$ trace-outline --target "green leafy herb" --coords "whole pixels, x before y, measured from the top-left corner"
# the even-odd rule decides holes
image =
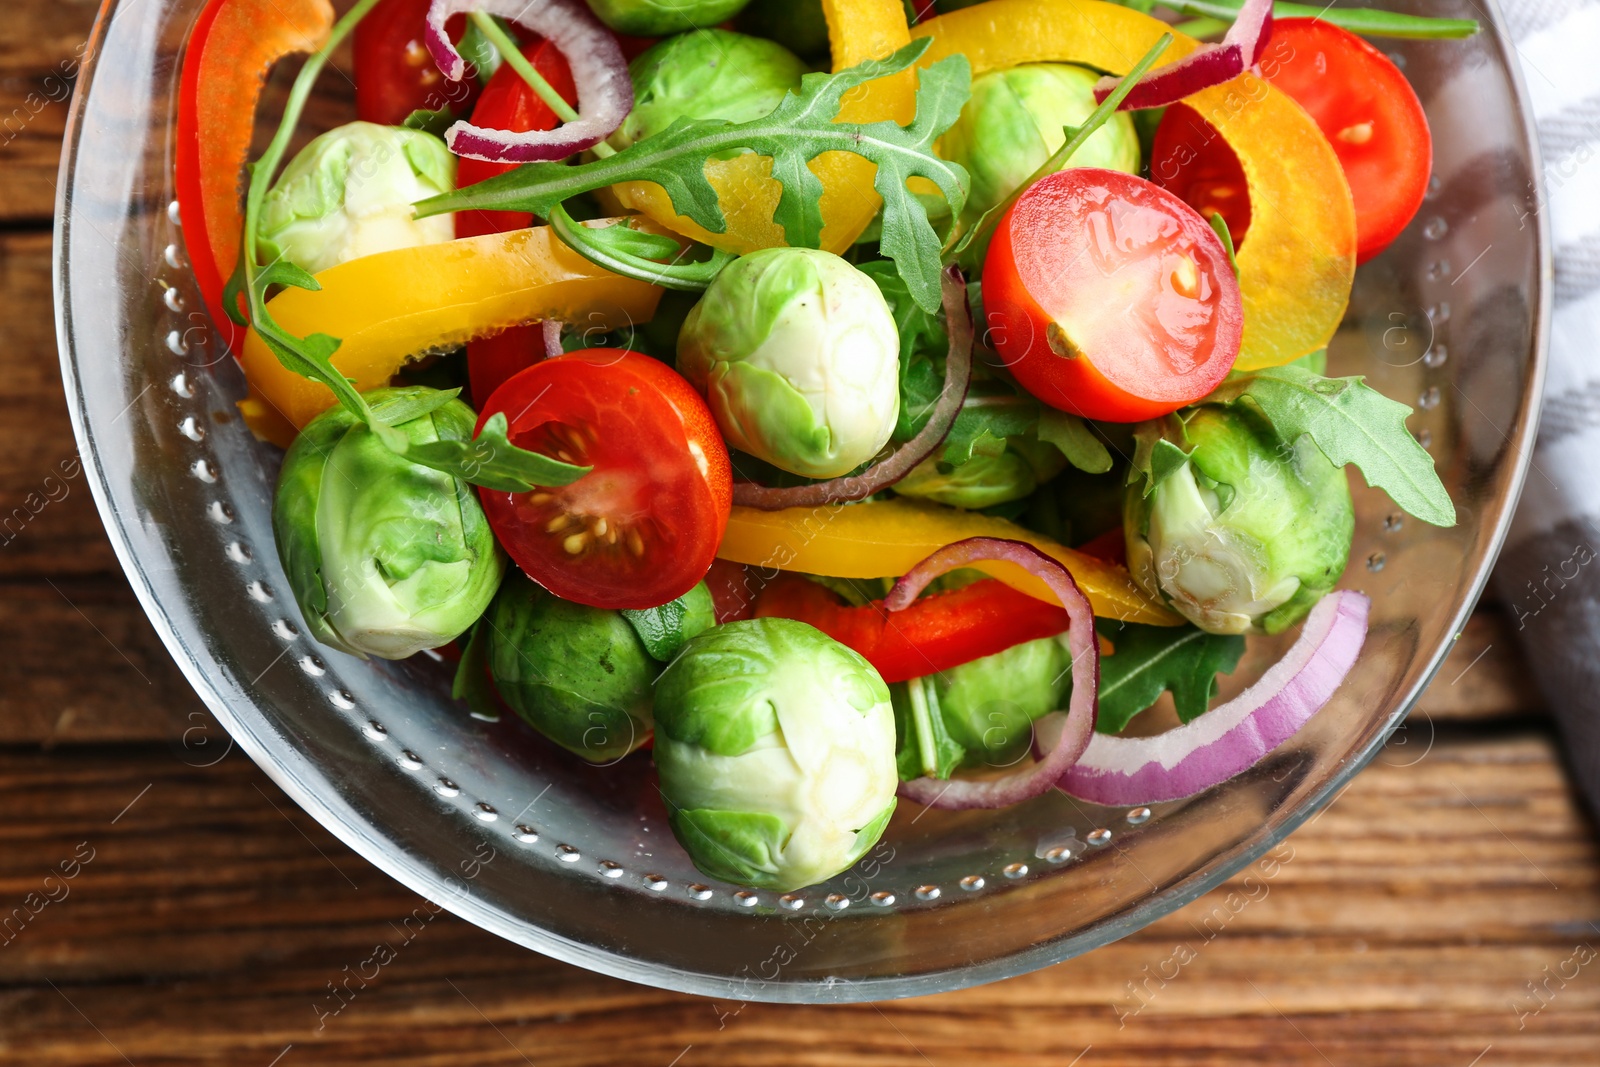
[[[1236,279],[1239,277],[1239,267],[1236,256],[1235,248],[1228,225],[1220,212],[1213,211],[1209,215],[1207,221],[1223,246],[1227,259]]]
[[[594,227],[575,222],[562,204],[551,210],[549,222],[562,241],[592,262],[617,274],[680,291],[698,292],[707,288],[724,266],[736,258],[734,253],[713,249],[708,259],[687,259],[694,247],[665,236],[636,229],[626,222]]]
[[[1041,405],[1031,397],[1006,392],[1000,393],[968,395],[946,439],[940,459],[947,464],[958,466],[978,455],[997,457],[1004,451],[1006,438],[1031,432],[1038,423]]]
[[[1040,440],[1055,446],[1072,466],[1086,473],[1095,474],[1108,472],[1114,464],[1109,450],[1081,418],[1053,408],[1042,407],[1036,431]]]
[[[1422,17],[1368,8],[1309,5],[1277,1],[1273,6],[1274,18],[1308,17],[1315,18],[1354,33],[1375,37],[1424,39],[1455,39],[1469,37],[1479,32],[1480,26],[1476,20]],[[1245,0],[1161,0],[1161,5],[1186,15],[1215,18],[1230,23],[1235,20]]]
[[[590,471],[515,447],[506,438],[503,418],[498,427],[490,426],[473,442],[446,441],[414,445],[393,423],[377,416],[354,386],[330,361],[342,342],[321,332],[298,338],[281,327],[271,315],[265,295],[274,287],[285,286],[317,291],[321,288],[314,276],[296,264],[281,258],[264,265],[259,262],[258,233],[262,206],[273,177],[283,159],[316,78],[334,50],[378,0],[361,0],[335,25],[325,45],[305,61],[288,95],[280,125],[264,154],[251,167],[239,261],[224,290],[224,305],[230,317],[243,326],[248,322],[285,369],[327,386],[340,404],[363,421],[387,447],[410,460],[488,488],[522,492],[536,485],[557,486],[569,484]],[[248,320],[238,309],[241,296],[248,301]]]
[[[1227,403],[1246,400],[1271,422],[1279,438],[1289,447],[1306,434],[1334,465],[1355,464],[1370,485],[1385,490],[1397,506],[1423,521],[1442,528],[1455,525],[1455,508],[1435,469],[1433,459],[1405,427],[1411,409],[1365,385],[1361,377],[1323,378],[1294,365],[1253,371],[1228,381],[1208,398],[1205,403]]]
[[[489,673],[487,628],[491,625],[486,616],[472,627],[452,682],[451,697],[466,703],[470,712],[477,717],[489,721],[499,721],[500,712]]]
[[[896,756],[898,774],[903,781],[925,776],[947,780],[966,757],[966,749],[950,735],[939,706],[933,677],[922,677],[891,686],[891,696],[897,722],[899,745]]]
[[[1096,730],[1113,735],[1123,730],[1136,715],[1153,705],[1163,692],[1171,691],[1179,719],[1186,724],[1206,711],[1217,690],[1216,674],[1233,672],[1246,646],[1243,636],[1210,634],[1192,625],[1165,627],[1101,620],[1099,630],[1113,645],[1114,653],[1101,659]]]
[[[945,262],[959,264],[971,276],[981,272],[989,241],[1001,218],[1028,188],[1043,177],[1061,170],[1075,153],[1116,111],[1123,100],[1174,39],[1171,34],[1164,34],[1121,80],[1118,86],[1080,126],[1064,126],[1066,138],[1061,148],[1048,159],[1007,198],[984,213],[970,226],[961,225],[959,205],[952,205],[957,221],[952,227],[944,247]]]
[[[944,378],[944,362],[948,349],[948,336],[942,315],[922,309],[912,298],[906,283],[889,260],[878,260],[859,265],[859,269],[874,280],[887,303],[897,328],[899,341],[899,375],[901,407],[893,437],[899,441],[910,440],[926,424],[941,394]]]
[[[705,163],[728,153],[748,150],[772,158],[772,175],[783,186],[773,217],[792,246],[817,247],[822,230],[821,181],[806,164],[826,151],[846,150],[878,164],[874,187],[884,201],[881,251],[896,262],[914,301],[930,314],[940,308],[940,243],[922,203],[905,186],[913,175],[933,181],[957,214],[964,205],[969,181],[963,168],[936,157],[932,145],[954,122],[969,94],[970,68],[965,56],[953,55],[919,71],[916,118],[906,128],[888,120],[867,124],[835,122],[844,93],[859,85],[909,68],[931,43],[919,38],[884,60],[870,61],[833,75],[811,74],[769,115],[742,123],[679,119],[666,129],[614,155],[575,166],[558,163],[528,163],[502,176],[417,204],[419,217],[463,210],[518,210],[546,217],[566,198],[624,181],[650,181],[662,186],[677,210],[714,234],[727,231],[717,192],[705,176]]]
[[[404,119],[401,125],[406,128],[424,131],[442,138],[447,130],[456,120],[457,116],[451,106],[447,105],[437,110],[418,109],[412,112]]]

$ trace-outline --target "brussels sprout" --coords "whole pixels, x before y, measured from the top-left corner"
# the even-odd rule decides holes
[[[782,247],[757,250],[724,268],[685,321],[678,343],[678,370],[706,394],[713,413],[729,444],[788,472],[816,479],[844,475],[875,456],[893,433],[899,412],[898,335],[889,307],[872,279],[836,255],[815,249]]]
[[[965,766],[1008,765],[1022,756],[1031,742],[1031,724],[1042,715],[1062,709],[1070,686],[1071,656],[1060,639],[1046,638],[1026,642],[932,676],[939,707],[947,732],[968,751]]]
[[[1278,632],[1302,618],[1342,575],[1350,550],[1355,520],[1347,479],[1305,435],[1290,446],[1282,444],[1269,423],[1246,406],[1202,406],[1187,417],[1182,436],[1191,448],[1185,462],[1179,449],[1163,438],[1156,446],[1168,457],[1153,466],[1162,472],[1132,484],[1125,495],[1124,522],[1130,571],[1147,593],[1164,597],[1185,617],[1209,633]]]
[[[1098,106],[1092,91],[1100,76],[1084,68],[1065,64],[1042,63],[1024,65],[981,75],[972,82],[971,94],[957,121],[941,139],[940,151],[946,158],[967,168],[972,183],[966,211],[975,216],[1002,202],[1065,143],[1064,126],[1081,124]],[[1128,113],[1114,115],[1073,154],[1069,166],[1107,168],[1136,174],[1141,166],[1137,133]]]
[[[528,724],[564,748],[594,763],[614,762],[640,746],[651,734],[651,687],[658,668],[637,633],[620,612],[577,604],[552,595],[513,569],[487,613],[488,667],[500,695]]]
[[[783,42],[793,52],[808,59],[825,57],[829,49],[828,27],[821,0],[752,0],[734,23],[741,32]]]
[[[896,805],[895,730],[888,689],[867,660],[807,624],[788,619],[762,618],[721,625],[691,640],[657,680],[655,758],[673,832],[702,872],[732,883],[788,891],[823,880],[848,868],[879,838]]]
[[[619,150],[661,131],[680,117],[741,122],[769,115],[789,91],[798,89],[806,67],[794,54],[773,41],[717,29],[708,29],[667,38],[636,57],[629,66],[635,92],[635,106],[609,141]]]
[[[453,214],[413,219],[413,202],[455,190],[455,159],[441,139],[424,131],[357,121],[337,128],[315,138],[289,163],[264,199],[259,230],[263,253],[270,258],[282,256],[314,274],[367,254],[452,240],[455,236]]]
[[[749,0],[588,0],[589,6],[606,25],[620,33],[644,37],[659,37],[699,27],[714,26],[737,15]]]
[[[471,485],[396,455],[341,406],[314,418],[295,440],[285,457],[276,492],[273,523],[278,552],[298,603],[314,636],[325,644],[356,655],[398,659],[454,640],[483,613],[500,581],[505,563]],[[365,394],[376,415],[398,425],[413,443],[471,439],[476,419],[471,409],[449,394],[422,387],[375,390]]]
[[[953,466],[937,455],[922,462],[893,487],[898,494],[923,498],[965,509],[979,509],[1025,498],[1064,469],[1067,462],[1059,449],[1042,443],[1030,435],[1006,436],[1004,450],[997,455],[975,453],[965,462]]]

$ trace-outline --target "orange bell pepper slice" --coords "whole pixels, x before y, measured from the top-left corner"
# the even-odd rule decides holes
[[[656,183],[630,182],[613,187],[620,203],[691,239],[740,254],[787,244],[782,228],[772,221],[782,188],[771,176],[771,158],[748,153],[730,159],[707,161],[706,178],[716,190],[728,224],[724,233],[714,234],[674,210],[664,190]],[[823,184],[821,207],[824,223],[820,246],[840,254],[852,245],[881,208],[881,199],[873,188],[877,165],[851,152],[832,151],[821,154],[808,164]],[[835,71],[885,57],[911,41],[902,0],[823,0]],[[858,123],[891,119],[905,126],[915,115],[915,73],[909,70],[862,85],[844,98],[838,119]]]
[[[224,314],[223,286],[237,264],[242,225],[241,174],[249,152],[257,103],[267,74],[278,59],[295,52],[314,52],[325,43],[335,19],[329,0],[211,0],[198,18],[187,42],[180,81],[174,179],[188,257],[205,305],[225,343],[237,353],[245,331]]]
[[[1335,153],[1312,119],[1292,99],[1257,76],[1246,73],[1224,84],[1205,89],[1184,99],[1219,131],[1236,153],[1246,175],[1254,215],[1249,237],[1237,255],[1245,324],[1236,370],[1249,370],[1281,365],[1326,346],[1343,318],[1353,281],[1356,245],[1355,215],[1349,188]],[[967,55],[975,74],[1035,62],[1069,62],[1123,74],[1171,28],[1158,20],[1125,7],[1093,0],[992,0],[920,23],[911,35],[934,40],[918,64],[926,65],[957,52]],[[1162,56],[1162,63],[1177,61],[1199,45],[1193,39],[1178,35]]]
[[[1183,621],[1173,612],[1141,591],[1125,569],[1080,552],[1005,520],[907,497],[866,503],[770,511],[734,506],[718,554],[719,558],[770,570],[789,570],[846,578],[898,577],[939,548],[973,536],[1017,539],[1035,546],[1067,567],[1099,616],[1155,625],[1178,625]],[[1037,599],[1059,604],[1044,582],[1011,563],[985,560],[974,567]]]
[[[537,227],[373,254],[341,264],[316,275],[320,290],[286,288],[266,304],[273,320],[296,337],[322,332],[342,340],[331,362],[362,391],[384,386],[414,356],[481,337],[517,324],[552,318],[602,331],[648,321],[654,315],[661,288],[604,270],[570,249],[549,227]],[[312,418],[336,402],[327,387],[284,368],[253,329],[244,342],[242,363],[251,391],[238,407],[256,435],[284,446]]]

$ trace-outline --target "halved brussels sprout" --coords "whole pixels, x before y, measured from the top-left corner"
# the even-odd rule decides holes
[[[1003,201],[1065,144],[1064,126],[1081,124],[1098,106],[1092,89],[1101,76],[1080,66],[1040,62],[987,73],[977,77],[959,119],[940,140],[941,155],[967,168],[972,186],[965,211],[976,216]],[[1140,167],[1139,142],[1132,118],[1125,112],[1112,117],[1073,154],[1068,166],[1108,168],[1136,175]]]
[[[635,90],[635,105],[609,142],[619,150],[663,130],[680,117],[741,122],[769,115],[789,91],[798,89],[806,67],[796,56],[774,41],[718,29],[705,29],[670,37],[637,56],[628,66]]]
[[[888,689],[867,660],[803,622],[763,617],[716,627],[691,640],[659,677],[656,687],[654,755],[673,831],[698,868],[707,875],[736,884],[789,891],[826,879],[850,867],[880,836],[895,807],[895,727]]]
[[[1146,496],[1147,479],[1141,477],[1126,489],[1124,523],[1130,572],[1146,592],[1162,597],[1197,626],[1211,633],[1278,632],[1298,621],[1339,580],[1350,554],[1354,523],[1351,497],[1344,469],[1334,466],[1306,435],[1286,447],[1266,420],[1243,405],[1205,405],[1186,417],[1182,437],[1188,461],[1178,459],[1179,446],[1167,440],[1169,464]],[[1145,424],[1140,433],[1160,433],[1155,424]]]
[[[355,121],[316,137],[288,164],[263,201],[259,233],[263,254],[270,258],[283,257],[314,274],[347,261],[373,253],[452,240],[455,235],[453,214],[413,219],[413,202],[455,190],[455,159],[441,139],[424,131]]]
[[[335,407],[314,418],[295,440],[284,460],[275,497],[273,527],[280,558],[308,627],[319,641],[355,655],[400,659],[455,639],[482,615],[500,582],[505,563],[471,485],[398,456],[343,407]],[[465,403],[430,388],[376,389],[364,395],[379,418],[401,418],[398,428],[414,442],[471,439],[477,417]],[[416,411],[409,419],[395,412]]]
[[[889,439],[899,414],[898,333],[884,297],[872,279],[838,256],[816,249],[781,247],[760,250],[740,258],[722,270],[685,321],[678,343],[678,370],[707,395],[708,403],[729,444],[788,472],[818,479],[843,475],[874,457]]]

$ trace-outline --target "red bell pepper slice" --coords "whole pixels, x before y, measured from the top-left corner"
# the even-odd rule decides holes
[[[953,591],[920,598],[904,610],[889,614],[878,600],[861,607],[851,607],[824,586],[794,574],[781,574],[762,590],[756,601],[755,617],[781,617],[805,622],[859,653],[875,667],[886,682],[898,682],[939,672],[1001,651],[1024,642],[1063,633],[1070,627],[1066,610],[1016,591],[997,579],[984,579]]]
[[[242,229],[241,175],[252,141],[256,108],[266,76],[277,61],[290,53],[315,51],[327,40],[335,18],[329,0],[211,0],[199,17],[189,38],[183,61],[178,102],[178,133],[175,149],[175,184],[187,253],[202,299],[226,345],[237,353],[241,351],[246,330],[227,318],[222,299],[224,284],[235,269]]]

